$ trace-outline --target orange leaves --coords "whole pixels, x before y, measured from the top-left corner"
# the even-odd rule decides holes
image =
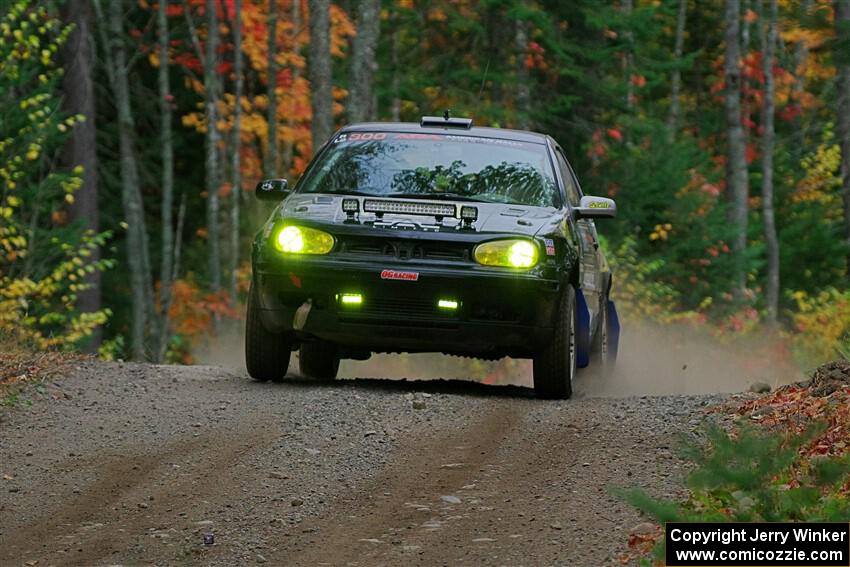
[[[331,4],[330,11],[331,37],[330,36],[331,50],[331,55],[337,57],[342,57],[345,53],[345,48],[348,44],[349,39],[357,34],[353,23],[344,10],[343,10],[335,4]]]
[[[540,44],[532,40],[528,45],[528,50],[526,54],[524,64],[527,69],[533,69],[546,70],[548,66],[544,58],[545,50]]]
[[[824,429],[800,448],[801,462],[794,466],[795,477],[791,483],[799,483],[799,475],[803,474],[811,459],[823,456],[842,456],[850,454],[850,361],[828,363],[817,370],[811,382],[786,386],[758,399],[747,401],[734,408],[735,413],[765,426],[784,430],[792,436],[800,436],[814,421],[822,421]]]
[[[208,293],[202,292],[190,275],[188,279],[176,280],[172,288],[173,302],[169,311],[169,316],[173,326],[174,332],[187,338],[193,342],[197,342],[200,338],[210,335],[213,330],[212,326],[213,316],[217,315],[223,318],[230,318],[235,319],[239,317],[239,313],[230,302],[228,292],[223,290],[216,293]]]

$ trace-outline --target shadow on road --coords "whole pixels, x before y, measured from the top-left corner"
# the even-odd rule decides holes
[[[295,375],[288,375],[282,382],[255,383],[259,386],[285,386],[301,388],[329,388],[340,389],[363,388],[387,391],[419,393],[432,393],[487,397],[493,396],[523,398],[534,398],[533,389],[514,385],[489,385],[469,380],[451,379],[408,380],[404,379],[374,378],[349,378],[326,382]]]

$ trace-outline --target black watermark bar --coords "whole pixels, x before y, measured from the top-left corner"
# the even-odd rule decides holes
[[[846,523],[675,523],[665,523],[666,563],[667,567],[850,567],[850,524]]]

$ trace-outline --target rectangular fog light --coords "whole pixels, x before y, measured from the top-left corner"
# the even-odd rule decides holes
[[[438,299],[438,307],[441,309],[452,310],[456,310],[459,304],[456,300],[444,299]]]
[[[358,305],[362,304],[363,299],[361,294],[342,294],[339,296],[341,304],[348,305]]]

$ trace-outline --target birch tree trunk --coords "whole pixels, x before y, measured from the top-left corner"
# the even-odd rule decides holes
[[[153,319],[153,294],[151,288],[151,273],[142,197],[140,191],[137,158],[134,139],[135,127],[129,92],[127,58],[123,40],[125,36],[123,25],[124,5],[120,0],[112,0],[109,4],[108,24],[111,38],[111,51],[107,63],[118,114],[118,124],[122,201],[127,228],[126,246],[131,288],[131,352],[134,359],[143,360],[147,356],[146,335],[148,325]],[[97,17],[102,21],[100,12]],[[95,6],[99,11],[99,2]]]
[[[267,23],[268,31],[268,58],[267,81],[267,95],[268,103],[267,112],[268,134],[268,144],[264,174],[266,178],[276,178],[278,174],[278,148],[277,125],[277,77],[278,73],[277,56],[277,32],[278,10],[277,0],[269,0],[269,11]]]
[[[741,120],[740,49],[740,7],[739,0],[726,0],[725,19],[725,111],[727,135],[726,184],[732,205],[730,219],[735,235],[733,241],[733,251],[735,263],[735,290],[740,300],[746,287],[747,265],[746,259],[748,208],[748,181],[745,151],[745,138]]]
[[[526,130],[530,128],[530,117],[531,107],[529,74],[526,65],[526,57],[528,50],[528,36],[526,28],[527,25],[525,21],[519,20],[516,23],[515,37],[517,92],[517,102],[518,120],[517,124],[520,129]]]
[[[63,155],[63,163],[68,169],[78,166],[83,166],[82,185],[75,194],[74,202],[68,208],[69,222],[79,222],[86,231],[99,232],[97,155],[96,148],[95,93],[93,80],[94,68],[94,42],[92,26],[92,6],[88,0],[69,0],[65,6],[64,21],[73,23],[75,27],[62,50],[62,61],[65,71],[62,84],[64,96],[64,111],[70,115],[82,114],[87,119],[72,128]],[[95,312],[101,308],[100,271],[95,270],[86,276],[85,281],[89,288],[79,293],[77,305],[81,312]],[[91,346],[95,347],[100,343],[101,329],[97,327],[92,337]],[[100,248],[94,248],[90,260],[97,261],[100,256]]]
[[[206,50],[204,61],[205,110],[207,127],[206,140],[206,181],[207,203],[206,213],[207,228],[208,266],[209,287],[212,292],[218,292],[221,288],[220,239],[219,222],[219,147],[219,133],[217,125],[218,80],[217,76],[218,24],[215,0],[206,0],[207,27]]]
[[[773,162],[775,141],[774,120],[774,82],[773,63],[777,38],[777,0],[769,0],[763,3],[760,31],[763,57],[764,87],[764,103],[762,109],[763,144],[762,207],[767,256],[767,283],[766,290],[767,320],[770,325],[774,325],[777,319],[780,281],[779,246],[775,221],[774,208]]]
[[[845,227],[845,237],[848,247],[850,247],[850,54],[846,53],[846,48],[840,53],[836,53],[837,65],[837,84],[838,98],[837,102],[838,134],[841,151],[841,172]],[[839,46],[850,46],[850,0],[835,0],[835,15],[836,35],[839,40]],[[847,267],[848,277],[850,277],[850,254],[847,256]]]
[[[330,39],[329,0],[309,0],[310,47],[309,52],[309,77],[311,85],[312,127],[312,145],[314,155],[333,133],[332,71],[330,49]]]
[[[230,240],[230,283],[229,287],[232,305],[235,305],[237,300],[237,272],[239,265],[240,202],[242,195],[240,161],[241,143],[241,121],[243,88],[244,84],[243,75],[243,55],[241,46],[242,40],[241,0],[234,0],[235,17],[232,24],[233,28],[235,89],[235,101],[232,136],[231,179]]]
[[[171,303],[170,298],[174,276],[173,269],[174,240],[173,211],[174,163],[172,128],[172,99],[169,74],[169,28],[167,12],[168,0],[160,0],[158,14],[159,44],[159,63],[158,76],[160,115],[160,144],[162,172],[161,237],[160,295],[159,299],[160,307],[158,344],[155,358],[156,362],[161,363],[166,349],[169,335],[169,319],[167,307]]]
[[[671,83],[671,100],[667,123],[669,139],[672,143],[675,139],[677,131],[680,112],[680,105],[679,96],[681,85],[681,70],[678,66],[680,64],[683,53],[684,43],[684,36],[686,28],[687,8],[688,0],[679,0],[674,49],[674,60],[677,66],[672,72]]]
[[[360,122],[374,119],[375,113],[373,106],[373,79],[378,66],[376,58],[376,49],[380,32],[380,0],[359,0],[357,7],[357,34],[353,40],[352,55],[351,85],[348,106],[349,122]]]

